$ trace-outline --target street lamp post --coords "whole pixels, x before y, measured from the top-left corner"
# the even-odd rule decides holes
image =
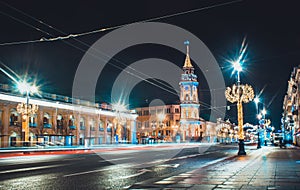
[[[258,118],[262,115],[259,115],[259,112],[258,105],[260,101],[261,100],[257,97],[255,97],[254,100],[256,106],[257,116],[258,122],[259,120],[260,121],[261,118]],[[259,121],[258,123],[257,132],[258,138],[257,149],[260,149],[261,148],[260,133],[260,128],[259,124],[260,126]]]
[[[237,85],[234,84],[231,88],[227,87],[225,94],[226,98],[229,102],[233,103],[237,102],[238,128],[239,148],[238,155],[246,155],[245,149],[244,147],[244,143],[243,122],[243,112],[242,103],[247,103],[253,99],[254,97],[254,93],[253,89],[250,85],[246,84],[244,85],[240,84],[240,74],[239,74],[242,70],[242,68],[239,62],[233,62],[233,66],[235,70],[236,72],[237,70]]]
[[[262,111],[263,119],[264,123],[263,121],[264,131],[264,145],[267,146],[267,142],[266,137],[267,139],[266,135],[266,132],[268,124],[267,124],[265,116],[267,114],[267,110],[264,108]]]
[[[258,138],[257,149],[260,149],[261,147],[260,132],[261,128],[260,130],[261,121],[260,123],[262,117],[260,113],[259,115],[258,113],[257,118],[259,122],[257,130]]]
[[[28,146],[29,144],[29,116],[34,114],[36,113],[38,109],[38,105],[33,104],[29,104],[30,94],[33,94],[38,93],[38,87],[34,85],[32,85],[24,81],[17,83],[18,90],[19,90],[21,94],[25,94],[26,96],[26,103],[19,103],[17,106],[17,110],[22,116],[22,132],[21,136],[23,143],[24,146]]]

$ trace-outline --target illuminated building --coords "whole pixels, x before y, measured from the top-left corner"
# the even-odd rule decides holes
[[[178,135],[178,131],[180,123],[179,124],[180,118],[180,105],[166,105],[162,106],[155,106],[139,108],[135,108],[138,115],[137,120],[137,136],[140,142],[144,137],[151,138],[168,141],[169,142],[174,142],[176,139],[176,135]]]
[[[111,110],[109,106],[105,104],[97,104],[68,97],[54,94],[43,93],[42,98],[34,97],[30,98],[29,103],[39,106],[35,114],[29,114],[29,129],[28,133],[29,137],[29,145],[33,146],[37,144],[60,145],[84,145],[86,146],[102,144],[107,144],[121,142],[125,140],[136,144],[136,119],[137,115],[129,112],[123,113],[124,121],[121,125],[116,122],[117,113]],[[22,146],[22,115],[18,112],[17,107],[20,102],[26,102],[26,98],[12,92],[7,85],[0,85],[1,90],[0,97],[0,130],[1,128],[0,140],[1,147],[18,146]]]
[[[181,80],[179,84],[180,86],[180,104],[181,110],[180,125],[180,129],[182,136],[182,140],[185,141],[193,140],[197,140],[202,138],[202,134],[203,132],[201,127],[200,122],[199,112],[200,106],[198,98],[198,83],[196,74],[194,72],[194,68],[191,63],[189,55],[189,42],[184,43],[187,45],[187,51],[185,60],[183,68],[183,72],[185,72],[181,74]]]
[[[294,68],[291,74],[291,76],[288,82],[287,92],[284,98],[283,105],[282,129],[282,132],[284,132],[284,136],[285,140],[291,143],[293,143],[299,146],[300,146],[300,136],[299,119],[300,115],[299,115],[300,93],[300,68],[299,66]]]

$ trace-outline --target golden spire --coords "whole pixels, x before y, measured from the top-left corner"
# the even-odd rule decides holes
[[[188,40],[183,43],[186,45],[187,49],[186,57],[185,62],[183,68],[192,68],[193,67],[191,63],[191,61],[189,55],[189,41]]]

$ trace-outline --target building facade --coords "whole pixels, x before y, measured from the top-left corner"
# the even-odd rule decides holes
[[[300,115],[299,111],[300,97],[300,66],[294,68],[292,72],[289,80],[286,94],[284,98],[283,104],[282,125],[282,132],[284,133],[284,137],[286,141],[290,142],[299,146],[300,144],[300,134],[299,121]]]
[[[136,114],[126,113],[122,114],[122,119],[118,116],[117,112],[107,108],[107,105],[95,104],[78,100],[75,101],[67,97],[47,94],[48,99],[34,98],[30,98],[29,104],[38,106],[37,113],[28,115],[28,134],[29,145],[33,146],[37,144],[58,145],[63,145],[67,146],[76,145],[82,145],[89,146],[101,144],[120,143],[118,142],[136,143]],[[6,92],[7,93],[0,93],[0,141],[1,147],[22,146],[24,139],[24,135],[26,128],[24,125],[24,115],[18,111],[18,104],[26,102],[26,98]],[[77,102],[75,104],[71,102]]]
[[[165,105],[163,106],[156,106],[148,107],[136,108],[136,113],[138,114],[137,121],[137,136],[140,142],[142,143],[143,138],[153,138],[158,141],[158,140],[170,142],[176,142],[176,137],[179,133],[180,109],[180,105]]]

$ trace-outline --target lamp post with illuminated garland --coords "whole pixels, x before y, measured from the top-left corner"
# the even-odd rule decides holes
[[[243,70],[238,60],[237,62],[233,62],[233,66],[235,71],[237,71],[237,85],[235,84],[231,87],[227,87],[225,94],[226,98],[229,102],[233,103],[237,102],[238,128],[239,148],[238,155],[246,155],[245,149],[244,146],[244,142],[243,123],[243,112],[242,103],[248,103],[248,102],[253,100],[254,96],[254,92],[252,87],[250,85],[246,84],[245,85],[241,84],[240,83],[240,77],[239,73]]]
[[[112,108],[115,112],[116,113],[115,122],[115,127],[116,133],[115,135],[116,139],[116,143],[118,143],[119,139],[120,138],[122,138],[122,129],[121,129],[124,125],[124,140],[127,141],[127,135],[128,131],[127,130],[126,119],[125,115],[128,111],[127,106],[120,102],[120,101],[116,103],[114,103],[112,104]],[[121,140],[123,139],[120,139]]]
[[[38,87],[33,84],[30,84],[25,81],[22,81],[17,83],[17,87],[20,93],[26,95],[26,103],[23,102],[18,104],[17,107],[17,112],[21,114],[22,116],[22,130],[21,135],[24,147],[29,145],[29,117],[34,114],[38,111],[38,105],[33,104],[29,104],[30,94],[33,94],[38,93]]]

